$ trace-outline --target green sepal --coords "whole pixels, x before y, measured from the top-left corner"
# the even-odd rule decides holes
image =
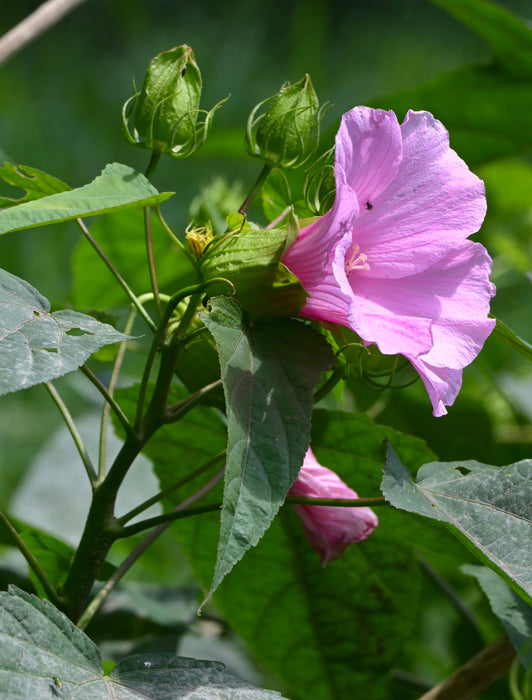
[[[280,261],[283,254],[293,237],[296,225],[293,221],[287,229],[256,229],[239,215],[229,215],[228,220],[230,232],[221,237],[215,238],[205,251],[200,261],[200,272],[205,282],[222,278],[229,281],[234,290],[234,297],[245,311],[250,320],[278,316],[293,316],[298,314],[305,301],[306,293],[297,279]],[[227,283],[220,283],[219,289],[215,283],[209,286],[210,296],[227,293]]]

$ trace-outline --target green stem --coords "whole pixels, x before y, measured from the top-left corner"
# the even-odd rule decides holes
[[[152,331],[156,330],[156,325],[144,308],[137,297],[100,247],[87,228],[82,219],[78,218],[76,220],[84,235],[118,282],[131,301]]]
[[[151,218],[150,207],[145,207],[144,212],[145,239],[146,245],[146,249],[151,286],[157,310],[158,310],[159,318],[162,316],[162,309],[156,272],[151,224]]]
[[[22,554],[40,582],[48,598],[54,605],[59,606],[61,602],[58,595],[46,574],[24,541],[4,513],[0,510],[0,521],[11,536],[17,547]]]
[[[285,503],[318,506],[351,507],[372,507],[389,505],[386,501],[384,497],[376,497],[353,499],[338,499],[316,498],[311,498],[288,496]]]
[[[126,527],[125,526],[117,538],[126,538],[137,534],[147,529],[164,524],[170,524],[179,519],[202,513],[208,512],[219,511],[222,505],[221,503],[215,503],[179,511],[174,511],[150,518]]]
[[[97,480],[97,475],[89,455],[86,449],[80,434],[70,413],[57,391],[51,382],[46,382],[45,387],[59,410],[68,429],[73,439],[86,471],[91,485],[94,485]]]
[[[173,493],[187,483],[188,483],[207,470],[226,456],[225,450],[216,455],[198,468],[173,484],[152,497],[148,499],[124,515],[117,519],[117,525],[124,525],[132,519],[152,506]]]
[[[89,379],[102,395],[107,403],[113,410],[126,432],[129,436],[134,437],[135,435],[134,431],[127,417],[108,390],[102,383],[86,365],[82,365],[80,368],[87,378]]]
[[[266,162],[256,181],[248,195],[239,209],[238,213],[243,215],[246,213],[249,206],[257,194],[267,178],[270,173],[272,169],[271,165]]]
[[[192,255],[188,249],[182,242],[174,233],[168,225],[163,216],[159,205],[156,205],[156,211],[157,215],[161,224],[168,234],[173,242],[184,252],[185,252],[196,268],[197,264],[196,258]]]
[[[151,153],[151,157],[145,172],[145,177],[150,181],[152,180],[155,170],[159,162],[161,156],[161,152],[153,150]]]
[[[129,468],[140,452],[145,443],[138,439],[128,435],[105,480],[94,489],[91,504],[81,539],[63,587],[63,595],[64,607],[73,623],[77,621],[84,608],[95,580],[96,580],[107,555],[119,531],[114,522],[114,506],[118,490]]]
[[[330,393],[335,386],[345,377],[345,367],[338,363],[334,368],[331,374],[321,387],[318,388],[314,394],[313,399],[314,404],[316,404],[323,399],[326,395]]]
[[[195,296],[199,297],[204,285],[199,284],[188,287],[173,295],[168,302],[164,313],[156,330],[150,349],[144,370],[139,392],[135,422],[135,431],[137,432],[141,429],[142,417],[151,373],[156,356],[159,349],[162,344],[167,326],[173,312],[179,303],[188,296],[195,298]],[[198,305],[196,301],[194,308]]]
[[[106,400],[103,407],[102,411],[100,427],[99,453],[98,476],[98,481],[102,482],[105,476],[107,441],[107,435],[111,406],[110,402]],[[117,408],[119,408],[114,401],[114,393],[120,371],[127,347],[128,340],[125,340],[120,343],[111,374],[107,390],[107,397],[112,400]],[[132,305],[124,329],[124,335],[130,335],[137,313],[135,307]],[[130,430],[130,425],[125,415],[121,416],[125,419]],[[121,409],[118,410],[122,413]]]
[[[170,526],[171,522],[164,522],[155,527],[131,553],[117,569],[88,606],[80,618],[78,626],[82,629],[87,625],[103,602],[118,582],[133,565],[148,547]],[[193,495],[186,499],[173,510],[177,513],[185,512],[191,515],[196,514],[189,511],[197,511],[197,509],[187,509],[191,504],[198,500],[215,486],[219,481],[223,475],[224,470],[222,469]]]
[[[222,385],[222,380],[218,379],[210,384],[203,387],[197,391],[180,401],[168,406],[165,410],[165,422],[169,423],[173,423],[179,420],[188,412],[202,401],[207,394]]]

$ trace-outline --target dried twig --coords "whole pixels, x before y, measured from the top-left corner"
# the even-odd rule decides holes
[[[478,693],[492,684],[509,669],[515,657],[515,651],[506,634],[492,644],[473,657],[450,676],[422,696],[417,700],[469,700],[475,697]]]
[[[0,38],[0,65],[13,56],[27,44],[45,31],[51,26],[56,23],[66,14],[86,0],[47,0],[36,10]]]

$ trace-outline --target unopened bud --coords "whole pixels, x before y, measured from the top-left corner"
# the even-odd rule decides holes
[[[187,157],[196,151],[204,142],[208,134],[214,113],[222,102],[217,105],[208,113],[199,109],[202,86],[201,75],[191,47],[183,45],[158,54],[150,61],[141,91],[132,96],[124,105],[122,112],[124,130],[126,137],[132,144],[175,157]],[[200,114],[206,115],[204,121],[198,122]],[[128,124],[132,115],[133,125],[131,131]]]
[[[187,228],[185,234],[188,245],[191,252],[196,258],[200,258],[206,247],[214,238],[212,226],[210,222],[206,222],[206,225],[201,227],[191,227]]]
[[[273,166],[284,168],[297,168],[306,162],[316,150],[319,142],[319,127],[324,108],[320,106],[309,76],[305,75],[298,83],[284,85],[277,94],[258,104],[253,110],[248,120],[246,135],[246,147],[250,155],[260,158]],[[258,112],[267,105],[267,110],[257,116]]]

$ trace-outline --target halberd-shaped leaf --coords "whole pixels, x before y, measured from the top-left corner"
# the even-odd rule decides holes
[[[73,698],[80,700],[171,700],[200,698],[204,700],[271,700],[282,697],[276,692],[255,688],[228,673],[222,663],[184,658],[168,654],[148,654],[128,657],[115,666],[110,676],[103,676],[101,655],[93,642],[66,617],[50,604],[11,586],[8,592],[0,592],[0,700],[15,700]]]
[[[50,305],[47,299],[28,283],[4,270],[0,270],[0,395],[19,390],[60,377],[82,365],[89,356],[103,346],[121,341],[129,337],[117,331],[111,326],[100,322],[87,315],[69,310],[63,310],[50,313]]]
[[[321,336],[311,328],[292,318],[258,322],[246,326],[237,303],[226,298],[218,298],[211,301],[211,312],[204,315],[203,320],[216,341],[222,373],[227,413],[228,439],[224,498],[218,555],[211,594],[249,548],[257,544],[275,516],[298,472],[309,445],[311,412],[313,406],[312,393],[321,373],[329,368],[332,360],[329,347]]]
[[[142,174],[123,164],[113,163],[106,166],[102,173],[90,183],[81,187],[20,204],[0,211],[0,234],[69,220],[80,217],[98,215],[116,211],[159,204],[172,196],[171,192],[159,193]]]
[[[386,499],[397,508],[442,521],[450,525],[461,540],[474,551],[485,564],[499,573],[520,596],[532,605],[532,460],[526,460],[504,467],[487,465],[471,460],[460,462],[439,463],[435,462],[424,465],[418,472],[416,483],[407,471],[389,446],[381,488]]]

